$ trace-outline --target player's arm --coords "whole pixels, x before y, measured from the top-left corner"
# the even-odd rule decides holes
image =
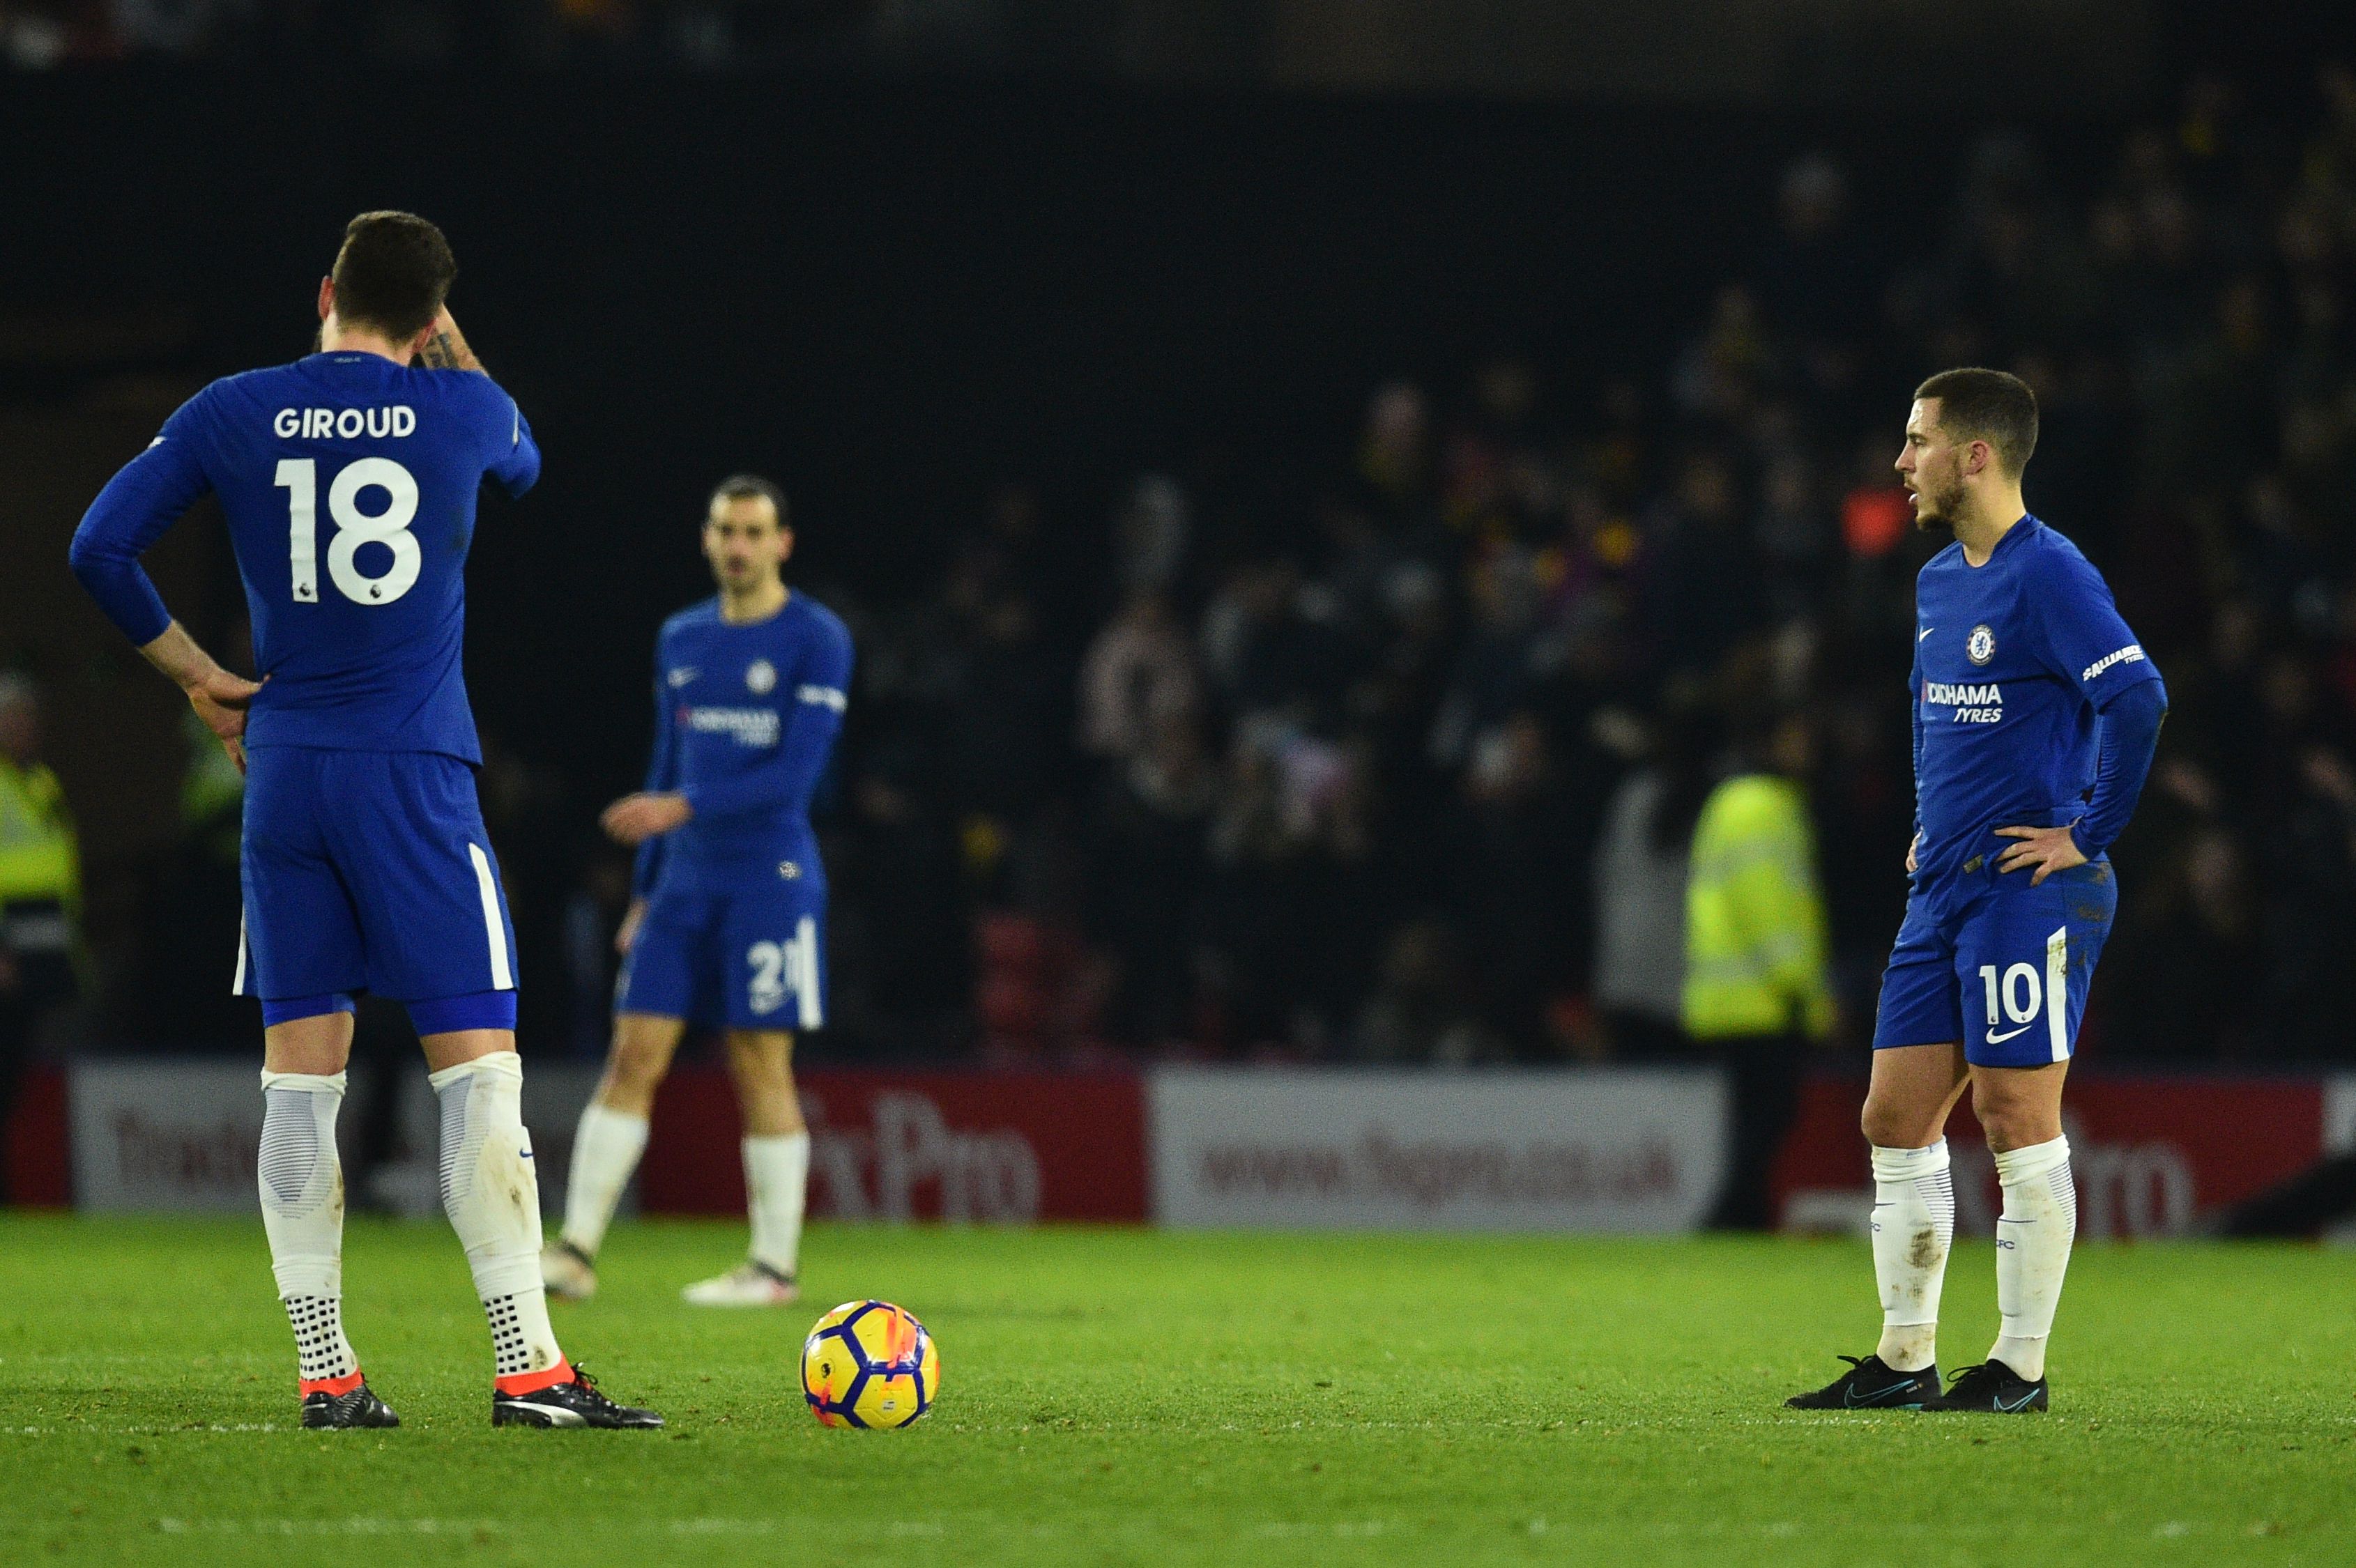
[[[636,841],[629,906],[616,940],[618,952],[628,953],[668,853],[668,829],[649,833],[634,840],[616,830],[616,813],[629,803],[661,796],[675,798],[678,765],[674,726],[670,723],[663,677],[663,663],[659,644],[653,688],[655,727],[653,743],[643,791],[610,806],[605,816],[605,829],[625,843]],[[637,827],[634,817],[625,813],[623,827]]]
[[[728,779],[691,783],[671,793],[647,793],[628,797],[608,808],[605,820],[608,833],[626,843],[637,843],[646,836],[670,832],[697,816],[725,816],[755,810],[805,809],[830,757],[845,713],[852,656],[848,635],[830,627],[824,642],[806,654],[795,671],[791,707],[778,746],[764,762]]]
[[[431,335],[415,363],[427,368],[471,372],[482,376],[486,384],[482,430],[484,468],[512,496],[520,496],[537,481],[541,466],[541,455],[530,426],[513,398],[493,381],[445,305],[436,317]]]
[[[2163,680],[2116,610],[2106,585],[2088,563],[2071,561],[2040,599],[2047,667],[2082,691],[2098,714],[2097,776],[2087,809],[2075,822],[2054,827],[2008,827],[1997,834],[2018,840],[1997,861],[1999,872],[2034,867],[2033,886],[2055,871],[2072,869],[2101,855],[2125,828],[2147,780],[2168,706]]]
[[[139,558],[211,486],[197,453],[193,402],[175,414],[157,441],[115,475],[85,514],[69,549],[70,566],[106,615],[155,667],[183,689],[195,709],[241,771],[244,765],[242,744],[247,705],[260,686],[223,669],[169,614]]]
[[[430,368],[463,370],[488,374],[464,336],[445,304],[434,322],[433,334],[417,357],[417,362]]]

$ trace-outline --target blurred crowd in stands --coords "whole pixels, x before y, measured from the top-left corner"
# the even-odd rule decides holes
[[[1511,356],[1372,388],[1354,442],[1301,456],[1290,509],[1238,507],[1211,472],[1144,474],[1111,506],[1106,548],[1079,550],[1031,488],[1007,484],[930,583],[896,601],[824,590],[859,641],[858,689],[820,818],[835,893],[833,1050],[1027,1062],[1158,1054],[1441,1064],[1657,1058],[1680,1051],[1687,851],[1712,789],[1730,773],[1772,773],[1805,787],[1837,1050],[1862,1051],[1901,902],[1912,815],[1907,678],[1914,571],[1945,539],[1918,534],[1892,469],[1913,385],[1936,368],[1987,363],[2027,378],[2044,409],[2029,502],[2094,559],[2168,681],[2174,706],[2140,814],[2114,850],[2124,893],[2087,1029],[2105,1061],[2344,1061],[2356,993],[2356,75],[2331,69],[2311,104],[2249,104],[2222,80],[2196,80],[2172,116],[2127,133],[2095,180],[2064,176],[2026,134],[1959,139],[1946,165],[1868,184],[1829,154],[1787,165],[1764,249],[1739,257],[1646,374],[1601,377]],[[600,1053],[625,869],[563,836],[533,848],[530,779],[495,762],[485,798],[514,883],[577,889],[533,916],[574,1050]],[[198,774],[185,908],[232,900],[234,779]],[[102,7],[109,16],[240,13],[227,5]]]
[[[853,63],[983,69],[1012,65],[1054,67],[1099,56],[1118,21],[1118,9],[1057,0],[0,0],[0,69],[43,70],[143,59],[258,62],[347,61],[392,68],[440,65],[611,66],[703,70]]]
[[[979,1038],[1001,1054],[1126,1046],[1343,1061],[1472,1062],[1654,1054],[1678,1033],[1685,852],[1713,782],[1746,767],[1797,770],[1808,788],[1841,1043],[1862,1047],[1901,900],[1912,813],[1907,680],[1913,571],[1945,539],[1918,535],[1891,469],[1913,384],[1932,369],[1980,362],[2017,370],[2041,396],[2044,438],[2028,477],[2032,507],[2089,550],[2168,678],[2175,705],[2140,816],[2115,852],[2126,892],[2089,1026],[2106,1060],[2344,1058],[2356,971],[2356,76],[2325,70],[2319,112],[2296,132],[2212,80],[2195,82],[2174,119],[2132,131],[2094,189],[2067,189],[2028,136],[1990,134],[1896,185],[1863,190],[1831,156],[1802,156],[1783,172],[1772,242],[1739,259],[1655,375],[1585,386],[1507,357],[1477,366],[1462,384],[1398,380],[1373,390],[1355,447],[1329,453],[1303,515],[1233,524],[1184,475],[1143,475],[1113,516],[1109,581],[1075,583],[1023,491],[1009,491],[922,604],[862,613],[859,714],[832,826],[845,889],[839,969],[871,1018],[974,998]],[[1074,661],[1055,632],[1094,599],[1100,622]]]

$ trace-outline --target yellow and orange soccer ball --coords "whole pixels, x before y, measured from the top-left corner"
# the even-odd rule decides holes
[[[807,1337],[802,1358],[802,1386],[814,1416],[825,1425],[871,1429],[894,1429],[906,1426],[928,1412],[939,1388],[940,1360],[935,1342],[920,1322],[905,1310],[886,1302],[868,1300],[842,1304],[824,1316]]]

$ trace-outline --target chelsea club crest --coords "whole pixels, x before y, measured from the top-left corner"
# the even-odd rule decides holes
[[[1996,646],[1994,635],[1989,626],[1983,624],[1974,626],[1967,636],[1965,649],[1967,656],[1975,666],[1985,666],[1992,658]]]
[[[776,679],[775,667],[766,659],[755,659],[745,670],[744,680],[747,689],[755,696],[765,695],[774,688]],[[1986,633],[1983,627],[1976,637]]]

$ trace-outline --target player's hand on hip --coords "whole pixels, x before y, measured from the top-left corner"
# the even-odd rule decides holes
[[[692,809],[683,795],[676,793],[640,793],[628,795],[608,806],[600,819],[605,833],[621,844],[634,846],[645,840],[675,830],[691,818]]]
[[[2034,867],[2031,886],[2039,885],[2051,873],[2086,864],[2086,859],[2077,846],[2069,825],[2049,827],[2012,827],[1995,829],[1997,835],[2020,840],[2003,852],[1996,867],[2000,873]]]
[[[1911,841],[1905,858],[1905,870],[1911,876],[1918,872],[1919,869],[1917,856],[1922,837],[1922,833],[1919,830]]]
[[[262,689],[262,683],[251,681],[217,667],[198,677],[184,688],[195,711],[222,745],[242,774],[247,765],[242,742],[251,699]]]
[[[626,957],[629,955],[646,912],[647,900],[640,898],[631,900],[615,938],[615,947],[618,955]]]

